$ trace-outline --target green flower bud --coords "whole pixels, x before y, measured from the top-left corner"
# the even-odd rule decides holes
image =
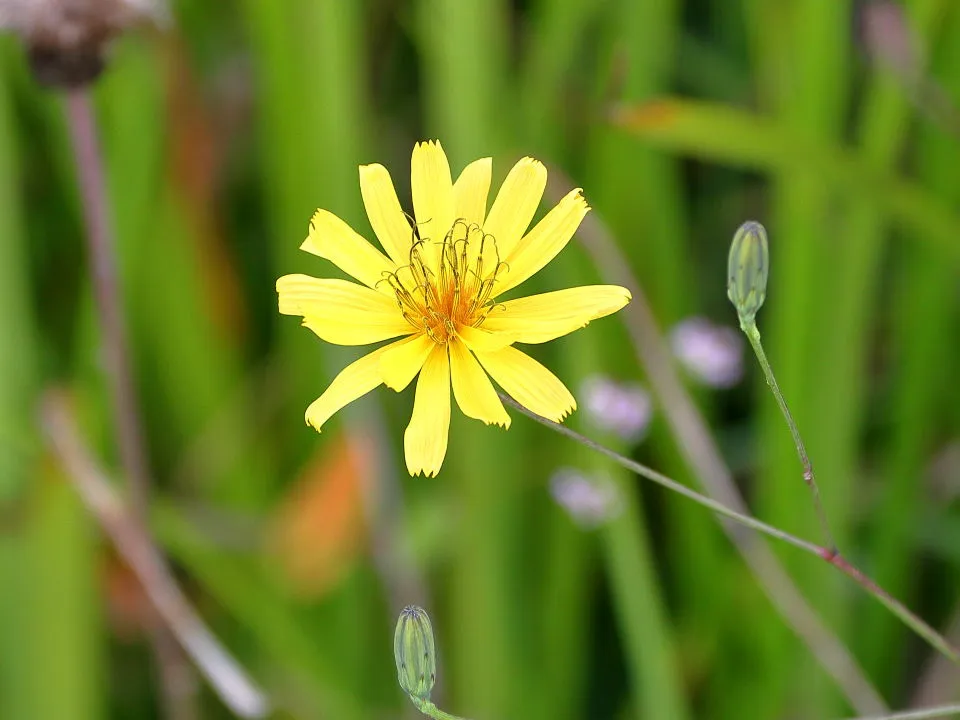
[[[747,221],[738,228],[731,244],[728,263],[728,296],[736,309],[742,326],[753,324],[756,313],[764,303],[769,267],[769,252],[766,231],[760,223],[753,221]]]
[[[402,610],[396,627],[394,648],[399,684],[404,691],[415,703],[428,701],[435,682],[436,670],[436,657],[434,639],[431,622],[426,612],[418,606],[410,605]]]

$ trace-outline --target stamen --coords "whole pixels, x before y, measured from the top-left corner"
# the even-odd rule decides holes
[[[462,326],[478,327],[495,307],[491,299],[498,276],[509,267],[500,258],[496,240],[476,223],[468,223],[462,218],[455,220],[439,245],[428,246],[431,240],[420,235],[417,225],[410,217],[413,235],[407,263],[383,278],[395,293],[401,314],[409,324],[438,344],[446,344]]]

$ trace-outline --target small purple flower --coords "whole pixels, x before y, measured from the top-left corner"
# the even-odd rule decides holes
[[[620,511],[621,502],[619,494],[611,480],[588,476],[573,468],[565,467],[555,471],[549,481],[551,495],[557,503],[566,510],[577,525],[584,529],[594,529],[616,516]]]
[[[715,388],[728,388],[737,384],[743,376],[743,341],[735,329],[727,326],[715,325],[705,318],[695,317],[686,320],[674,327],[670,334],[670,342],[672,350],[679,361],[688,372],[705,385]]]
[[[591,421],[602,430],[613,433],[626,442],[631,443],[637,442],[645,435],[653,414],[653,404],[649,393],[637,384],[621,384],[603,376],[593,376],[584,382],[582,389],[586,410]]]

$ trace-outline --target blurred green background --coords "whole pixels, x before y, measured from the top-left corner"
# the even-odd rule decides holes
[[[314,208],[328,208],[370,236],[357,185],[359,163],[387,164],[408,208],[410,150],[416,140],[439,137],[456,172],[475,157],[494,156],[494,188],[518,156],[531,154],[567,176],[557,187],[579,186],[617,240],[665,332],[694,315],[731,327],[737,319],[725,296],[726,251],[736,225],[750,217],[767,225],[773,262],[767,304],[758,317],[767,351],[812,455],[830,522],[845,554],[939,629],[960,613],[958,302],[960,163],[960,7],[950,0],[861,3],[841,0],[251,0],[218,3],[177,0],[164,29],[135,31],[116,41],[94,95],[106,161],[127,322],[155,484],[150,525],[186,592],[208,624],[270,695],[279,718],[409,718],[413,710],[397,686],[391,651],[394,623],[403,604],[423,604],[433,619],[440,655],[439,706],[479,720],[590,718],[827,718],[853,713],[844,694],[776,610],[710,513],[610,466],[515,413],[509,433],[455,416],[445,466],[436,480],[405,476],[401,441],[413,396],[380,389],[338,415],[321,436],[303,424],[303,411],[355,352],[325,344],[276,310],[275,278],[284,273],[332,274],[332,266],[297,250]],[[173,704],[164,702],[148,636],[153,613],[137,583],[81,504],[36,427],[36,398],[48,386],[68,387],[92,450],[121,482],[86,259],[81,209],[61,96],[34,84],[17,40],[7,37],[0,51],[0,719],[227,718],[231,715],[201,681],[185,682]],[[817,541],[817,523],[787,431],[752,359],[745,356],[745,381],[722,390],[683,375],[755,515]],[[789,547],[776,549],[795,581],[891,707],[950,700],[960,692],[960,671],[942,671],[931,651],[850,581]],[[625,442],[590,421],[582,381],[596,375],[650,385],[622,326],[623,312],[534,352],[568,384],[581,403],[571,425],[690,485],[699,485],[658,405],[643,441]],[[613,483],[619,503],[595,528],[583,528],[554,497],[549,479],[564,467]],[[603,279],[576,242],[523,290],[535,292]]]

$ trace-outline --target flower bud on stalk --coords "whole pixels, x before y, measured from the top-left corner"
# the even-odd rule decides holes
[[[434,638],[431,622],[426,612],[418,606],[411,605],[404,608],[400,615],[396,628],[394,648],[399,684],[415,704],[419,705],[428,701],[435,682],[436,672],[436,658]]]
[[[728,263],[728,297],[737,310],[741,326],[745,328],[754,324],[755,315],[764,302],[769,268],[769,255],[767,235],[763,225],[754,221],[747,221],[738,228],[731,244]]]

